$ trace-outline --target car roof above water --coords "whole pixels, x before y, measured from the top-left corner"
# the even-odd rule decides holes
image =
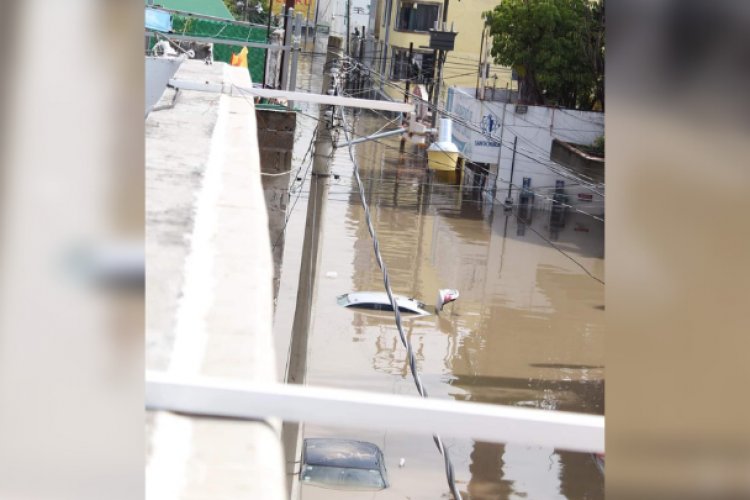
[[[363,292],[354,292],[341,295],[337,298],[338,304],[345,307],[359,307],[367,309],[376,309],[372,306],[382,306],[381,310],[392,310],[390,302],[385,292],[372,292],[367,291]],[[431,314],[425,308],[425,304],[414,299],[398,295],[394,295],[397,304],[402,312],[409,312],[422,315]]]

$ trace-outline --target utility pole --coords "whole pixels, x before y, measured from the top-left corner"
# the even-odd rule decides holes
[[[514,170],[516,153],[517,141],[518,137],[516,135],[514,139],[513,150],[510,177],[508,183],[508,191],[507,196],[505,202],[506,207],[509,208],[512,206],[512,199],[511,195],[513,179]]]
[[[480,79],[483,73],[483,63],[484,45],[485,39],[486,25],[482,30],[480,45],[480,54],[479,69],[477,75],[477,81],[475,93],[475,97],[478,99],[484,99],[483,90],[480,94]]]
[[[383,91],[384,80],[389,78],[387,71],[387,60],[391,22],[391,16],[393,8],[392,5],[392,0],[386,0],[385,7],[386,10],[385,15],[385,30],[384,44],[382,49],[381,60],[379,65],[381,74],[380,83],[380,90]]]
[[[350,15],[351,9],[350,0],[346,0],[346,56],[352,56],[350,46],[350,35],[351,31],[350,26]]]
[[[437,126],[438,110],[439,99],[440,89],[440,84],[442,77],[443,62],[445,58],[445,51],[441,50],[437,50],[437,76],[433,85],[433,96],[432,125],[433,130]]]
[[[365,48],[366,38],[366,33],[367,27],[363,26],[359,46],[359,52],[358,59],[360,63],[357,68],[358,82],[357,86],[358,94],[361,98],[361,92],[364,87],[364,73],[361,68],[363,67],[364,63]]]
[[[314,23],[313,44],[313,52],[315,51],[315,47],[317,38],[317,27],[319,16],[319,14],[320,0],[316,0],[316,6],[314,20],[313,25]]]
[[[334,144],[332,134],[334,115],[333,106],[320,106],[320,123],[314,148],[313,162],[304,241],[303,245],[302,260],[292,336],[292,346],[287,383],[304,383],[306,349],[296,349],[296,345],[306,345],[318,260],[319,243],[329,179],[330,165]],[[328,47],[321,93],[327,95],[332,93],[334,82],[333,73],[338,71],[343,54],[342,37],[331,34],[328,39]]]
[[[508,84],[506,84],[506,101],[503,105],[503,111],[500,123],[500,135],[498,153],[498,157],[495,174],[495,177],[493,185],[493,199],[496,192],[497,186],[497,181],[499,177],[500,166],[501,162],[503,145],[504,125],[506,115],[507,105],[510,100],[510,92]]]
[[[433,103],[432,120],[432,128],[437,127],[437,118],[438,114],[437,109],[439,101],[440,85],[442,78],[443,63],[445,59],[445,50],[437,50],[435,53],[435,60],[434,64],[437,64],[437,78],[434,80],[432,92]],[[447,31],[447,23],[449,0],[444,0],[443,4],[442,21],[442,31]],[[440,28],[440,24],[436,21],[435,31],[436,31]],[[453,31],[453,23],[451,26],[451,31]]]
[[[406,91],[404,97],[404,102],[408,104],[410,97],[410,85],[412,77],[411,72],[412,67],[413,51],[413,42],[410,42],[407,63],[408,67],[406,85]],[[402,136],[400,143],[400,153],[404,153],[405,149],[405,138]]]
[[[292,37],[294,18],[294,0],[286,0],[286,5],[284,15],[284,48],[282,52],[280,68],[281,80],[281,90],[289,90],[288,86],[289,78]],[[291,9],[287,6],[291,4]]]
[[[291,64],[289,70],[288,88],[293,91],[296,90],[296,79],[300,47],[302,20],[302,13],[297,13],[296,15],[293,34],[293,40],[291,60]],[[287,109],[293,110],[294,102],[289,100],[287,104]]]
[[[330,173],[330,164],[333,153],[334,138],[332,134],[334,126],[335,115],[333,106],[320,106],[318,130],[314,149],[313,162],[303,247],[296,306],[291,338],[289,366],[285,382],[293,384],[304,384],[307,360],[307,350],[311,311],[316,283],[317,270],[320,258],[319,252]],[[296,498],[295,493],[299,485],[294,463],[299,456],[301,440],[300,424],[295,422],[284,422],[282,436],[286,460],[289,483],[290,498]],[[335,77],[334,73],[338,73],[343,55],[343,41],[341,36],[329,35],[322,87],[322,95],[334,94]]]
[[[273,15],[273,8],[274,0],[269,0],[269,5],[268,18],[266,38],[266,43],[270,43],[271,37],[271,26]],[[268,68],[268,59],[271,51],[266,47],[264,57],[264,69],[263,88],[266,88],[267,84],[267,76],[265,72]]]
[[[305,49],[307,46],[308,39],[309,33],[310,23],[310,19],[311,1],[313,0],[308,0],[306,16],[305,17],[305,28],[304,43]]]

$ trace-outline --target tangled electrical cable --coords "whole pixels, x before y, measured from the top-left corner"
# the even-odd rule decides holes
[[[586,182],[581,176],[569,171],[560,165],[553,162],[547,162],[531,156],[532,151],[526,150],[524,154],[523,150],[519,150],[517,154],[533,162],[545,167],[554,173],[562,177],[573,180],[578,182],[588,190],[604,198],[604,194],[596,189],[595,183]],[[410,94],[413,99],[421,101],[430,108],[450,118],[456,123],[493,141],[499,141],[499,139],[481,129],[481,127],[473,123],[469,122],[440,106],[436,106],[426,100]],[[384,84],[403,94],[407,93],[399,86],[394,84],[387,78],[381,74],[365,66],[353,59],[349,58],[351,64],[360,66],[369,71],[369,74],[376,77]],[[513,147],[503,141],[500,146],[510,150]],[[526,141],[524,137],[520,137],[522,141]],[[528,120],[523,120],[532,125]]]
[[[369,206],[365,195],[364,186],[359,173],[359,166],[354,154],[348,130],[349,126],[342,107],[338,107],[338,111],[342,121],[344,133],[350,157],[354,167],[353,171],[359,188],[360,200],[362,204],[368,230],[373,242],[373,247],[376,259],[383,276],[384,287],[394,313],[396,324],[401,342],[406,349],[409,366],[419,395],[424,398],[428,397],[427,391],[423,384],[418,372],[416,358],[411,343],[404,333],[400,312],[390,284],[390,279],[386,265],[381,255],[379,242],[373,225]],[[456,485],[454,470],[450,456],[439,435],[433,433],[433,439],[444,460],[447,482],[455,500],[463,500]],[[336,89],[341,90],[338,84]]]

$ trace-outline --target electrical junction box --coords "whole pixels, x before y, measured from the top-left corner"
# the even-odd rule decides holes
[[[439,31],[432,29],[429,30],[430,35],[429,48],[437,50],[450,51],[454,50],[455,42],[455,38],[458,32]]]

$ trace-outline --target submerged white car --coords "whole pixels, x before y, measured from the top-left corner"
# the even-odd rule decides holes
[[[442,289],[438,291],[438,297],[435,306],[430,306],[416,299],[393,294],[394,298],[401,313],[413,314],[421,316],[426,315],[435,314],[441,311],[445,304],[455,301],[459,296],[458,290],[452,289]],[[386,292],[376,292],[366,291],[364,292],[354,292],[341,295],[337,297],[337,303],[344,307],[378,311],[393,311],[392,305]]]

